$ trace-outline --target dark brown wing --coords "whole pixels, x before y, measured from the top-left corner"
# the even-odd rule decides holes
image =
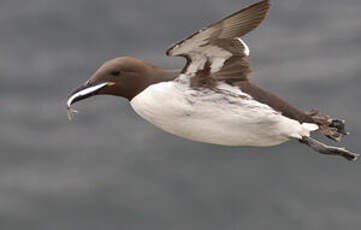
[[[172,56],[176,56],[187,55],[187,54],[203,47],[210,41],[215,41],[225,39],[230,39],[231,42],[235,38],[241,37],[248,33],[257,27],[264,19],[270,7],[270,0],[264,0],[264,1],[257,3],[239,11],[191,35],[185,39],[177,43],[170,47],[167,51],[167,55]]]
[[[234,61],[240,60],[249,55],[249,48],[240,37],[255,29],[264,19],[270,7],[270,0],[264,0],[239,11],[200,31],[195,33],[183,40],[170,47],[167,51],[167,55],[172,56],[181,56],[186,57],[187,61],[186,67],[183,69],[183,73],[187,74],[191,77],[196,75],[197,72],[209,67],[210,73],[215,73],[225,68],[225,65],[230,64],[235,67]],[[231,71],[236,71],[236,68]],[[249,67],[245,69],[249,70]],[[237,57],[238,59],[232,58]],[[231,61],[226,61],[230,59]]]

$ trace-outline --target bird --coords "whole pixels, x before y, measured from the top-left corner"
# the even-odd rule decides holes
[[[251,68],[247,58],[250,54],[250,49],[241,37],[252,31],[263,22],[271,6],[270,0],[263,0],[238,11],[172,45],[165,53],[169,56],[177,56],[186,58],[186,63],[183,69],[164,69],[141,60],[129,57],[118,57],[105,62],[86,82],[70,93],[66,100],[66,105],[70,119],[75,111],[71,107],[74,103],[96,95],[112,95],[128,99],[130,105],[139,116],[161,129],[174,135],[195,141],[227,146],[249,146],[264,147],[278,145],[288,141],[295,140],[322,154],[340,156],[351,161],[355,161],[359,155],[350,151],[343,147],[329,146],[311,137],[313,133],[321,134],[339,143],[342,137],[349,134],[345,129],[345,121],[338,119],[333,119],[317,110],[313,110],[306,112],[301,111],[274,94],[256,85],[250,81]]]

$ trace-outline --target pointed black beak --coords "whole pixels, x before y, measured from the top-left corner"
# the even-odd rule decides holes
[[[111,83],[107,82],[106,82],[94,85],[89,83],[89,81],[86,82],[78,88],[72,91],[71,94],[67,97],[67,101],[66,103],[68,110],[70,107],[70,106],[76,102],[83,100],[92,96],[96,95],[98,91],[107,86]]]

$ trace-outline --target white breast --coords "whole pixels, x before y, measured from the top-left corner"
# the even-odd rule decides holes
[[[217,93],[210,90],[195,90],[189,87],[187,80],[181,78],[176,81],[165,82],[156,84],[150,86],[131,100],[131,105],[136,112],[143,118],[158,127],[168,132],[178,136],[197,141],[223,145],[238,146],[267,146],[276,145],[286,141],[292,138],[299,138],[304,135],[309,136],[310,131],[317,129],[316,125],[305,124],[301,125],[298,121],[293,120],[283,116],[267,105],[257,102],[250,96],[244,93],[240,90],[223,83],[219,84],[217,88]]]

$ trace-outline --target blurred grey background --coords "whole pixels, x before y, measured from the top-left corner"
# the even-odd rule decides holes
[[[66,121],[65,97],[72,89],[85,81],[104,61],[117,56],[132,56],[166,68],[183,67],[183,59],[165,57],[164,52],[168,46],[207,25],[257,0],[195,0],[191,1],[89,0],[58,1],[54,0],[0,0],[0,118],[0,229],[14,229],[43,230],[56,229],[79,230],[83,229],[172,230],[195,229],[199,230],[240,229],[361,229],[361,162],[351,163],[339,158],[323,156],[296,142],[291,142],[272,148],[232,148],[192,142],[169,135],[159,130],[138,117],[131,109],[126,100],[107,96],[94,97],[75,106],[80,112],[72,122]],[[334,117],[345,119],[352,135],[344,139],[344,145],[360,154],[361,148],[360,100],[361,96],[361,2],[357,0],[320,0],[316,1],[296,0],[289,1],[273,0],[273,7],[264,24],[245,38],[251,49],[252,80],[304,110],[316,108]]]

